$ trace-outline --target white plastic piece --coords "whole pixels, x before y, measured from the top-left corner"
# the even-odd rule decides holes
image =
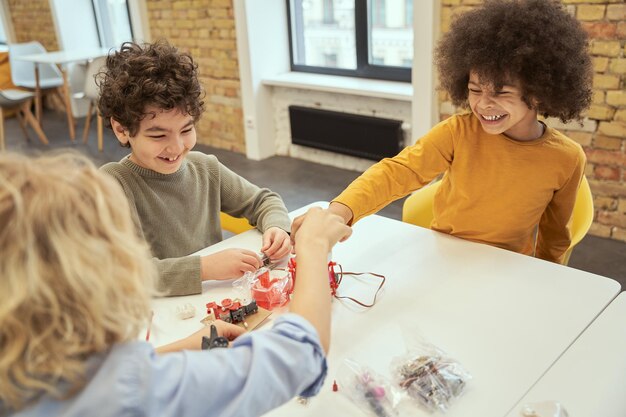
[[[196,313],[196,310],[194,306],[190,303],[185,303],[176,307],[176,316],[180,319],[182,320],[191,318],[195,317]]]

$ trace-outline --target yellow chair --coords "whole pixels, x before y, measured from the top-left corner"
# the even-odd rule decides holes
[[[591,192],[589,184],[585,176],[583,176],[581,183],[579,187],[570,225],[571,235],[571,241],[570,246],[564,254],[563,262],[564,266],[568,264],[571,253],[575,245],[579,243],[587,233],[593,221],[594,215],[593,196]]]
[[[563,264],[567,265],[573,249],[575,245],[579,243],[588,231],[593,221],[594,214],[593,197],[587,179],[583,176],[577,195],[570,226],[571,234],[571,243],[564,255]],[[402,221],[423,227],[429,228],[434,216],[432,207],[435,193],[440,185],[440,180],[414,192],[405,202],[403,206]]]
[[[249,224],[248,220],[244,218],[237,218],[227,214],[221,211],[220,215],[221,229],[225,230],[234,234],[239,234],[254,228],[253,226]]]
[[[406,200],[403,205],[402,216],[402,221],[426,228],[430,228],[434,216],[433,211],[433,204],[434,196],[442,181],[436,181],[416,191],[410,196]]]

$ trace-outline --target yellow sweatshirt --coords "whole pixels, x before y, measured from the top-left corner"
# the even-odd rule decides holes
[[[568,225],[584,170],[586,159],[582,147],[553,128],[547,128],[540,138],[530,141],[515,141],[503,135],[492,135],[485,132],[472,113],[453,116],[437,125],[414,145],[406,148],[395,157],[384,159],[367,170],[334,200],[349,207],[353,213],[352,223],[379,210],[388,204],[426,185],[440,174],[445,172],[441,185],[434,198],[432,229],[455,236],[555,262],[560,262],[571,241]],[[536,248],[534,236],[538,225]]]

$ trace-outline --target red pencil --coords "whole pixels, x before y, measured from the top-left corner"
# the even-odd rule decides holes
[[[146,341],[149,341],[150,336],[150,332],[152,323],[153,315],[154,317],[154,313],[152,310],[149,322],[148,327],[146,334]]]

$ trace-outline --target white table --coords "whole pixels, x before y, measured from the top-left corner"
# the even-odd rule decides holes
[[[330,390],[338,367],[347,358],[352,358],[388,376],[390,359],[406,351],[404,337],[415,333],[417,328],[431,342],[461,362],[473,376],[465,393],[448,412],[447,416],[504,416],[619,292],[620,284],[610,279],[488,246],[474,243],[379,216],[369,216],[356,224],[352,238],[334,248],[333,260],[343,265],[344,270],[381,273],[387,277],[387,282],[377,304],[371,309],[356,308],[350,303],[334,301],[331,349],[328,356],[329,373],[322,391],[305,406],[293,401],[271,412],[268,416],[311,416],[360,415],[358,408],[344,396]],[[199,327],[197,321],[182,324],[172,318],[171,309],[185,300],[200,305],[233,293],[230,283],[222,283],[202,295],[159,300],[155,304],[156,345],[184,336]],[[253,250],[260,249],[261,241],[259,232],[249,231],[208,248],[211,252],[229,247],[246,247]],[[345,293],[356,295],[357,285],[348,276],[339,288]],[[411,415],[429,415],[421,411]]]
[[[75,139],[75,132],[73,115],[71,110],[70,97],[70,90],[65,65],[69,63],[87,61],[100,57],[105,56],[109,53],[109,49],[103,48],[92,48],[83,50],[61,51],[49,52],[19,56],[15,59],[34,63],[36,87],[36,117],[39,123],[41,123],[42,104],[41,103],[41,93],[39,69],[39,64],[53,64],[58,66],[62,74],[64,86],[63,85],[64,99],[71,141]]]
[[[507,416],[512,417],[519,417],[523,404],[557,400],[568,412],[571,417],[583,416],[626,417],[626,295],[624,291],[613,301],[538,382]]]

